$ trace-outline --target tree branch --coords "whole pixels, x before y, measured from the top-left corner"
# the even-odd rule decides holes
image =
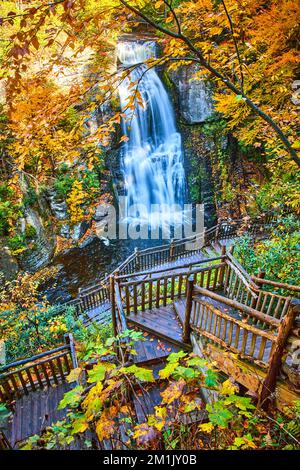
[[[300,167],[300,158],[297,153],[292,147],[290,142],[287,137],[274,120],[257,106],[249,97],[209,63],[205,59],[201,50],[195,47],[189,38],[181,33],[176,33],[156,23],[153,19],[148,17],[147,15],[131,5],[125,0],[119,0],[123,5],[156,29],[169,36],[183,41],[195,55],[198,60],[190,59],[197,62],[223,83],[230,90],[237,95],[241,95],[244,100],[251,109],[265,121],[270,125],[284,145],[294,162]]]
[[[234,35],[234,28],[232,20],[225,3],[225,0],[221,0],[230,26],[231,34],[233,39],[239,65],[240,70],[241,82],[241,91],[244,92],[244,77],[243,73],[242,64],[241,58],[239,52],[237,41]]]

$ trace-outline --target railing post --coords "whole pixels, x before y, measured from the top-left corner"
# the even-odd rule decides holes
[[[218,223],[216,229],[214,239],[214,241],[217,241],[219,237],[220,227],[221,227],[220,223]]]
[[[252,298],[251,305],[252,308],[256,308],[258,303],[259,297],[255,298]],[[265,276],[265,272],[261,270],[260,270],[257,276],[258,278],[263,279]],[[254,280],[252,276],[251,279],[255,285],[255,278]],[[260,284],[258,285],[259,289],[261,289],[261,285]]]
[[[204,246],[207,246],[207,227],[204,227],[204,237],[203,235]]]
[[[136,270],[139,271],[140,269],[140,255],[139,250],[136,246],[135,250],[136,266]]]
[[[190,324],[190,320],[192,308],[192,300],[193,292],[194,280],[193,276],[190,276],[187,281],[187,289],[186,302],[185,313],[183,331],[183,342],[185,343],[189,343],[190,341],[190,330],[191,332]]]
[[[225,286],[224,285],[225,267],[226,266],[222,266],[220,269],[219,283],[219,287]],[[221,250],[221,256],[226,256],[226,246],[224,245],[222,245]],[[221,262],[224,263],[225,263],[225,259],[222,259]]]
[[[71,354],[72,363],[74,368],[78,368],[78,362],[75,347],[74,343],[74,339],[72,333],[69,333],[65,334],[65,342],[70,348],[70,356]]]
[[[169,253],[169,257],[170,261],[172,261],[174,256],[174,251],[175,247],[174,242],[174,238],[172,238],[171,241],[169,251],[170,249]]]
[[[280,372],[284,350],[288,337],[293,327],[296,316],[300,311],[300,299],[292,299],[286,315],[282,319],[279,325],[277,339],[274,348],[269,360],[269,367],[263,383],[259,398],[259,404],[264,411],[271,406],[274,399],[274,390],[275,392],[277,378]]]
[[[118,332],[117,326],[116,315],[115,293],[115,280],[113,275],[111,275],[110,278],[110,292],[111,308],[112,320],[113,330],[114,336],[117,336]]]

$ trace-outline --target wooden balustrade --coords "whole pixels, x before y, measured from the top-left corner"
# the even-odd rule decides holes
[[[270,356],[268,372],[263,383],[259,399],[261,408],[267,409],[271,405],[275,398],[274,394],[277,378],[280,372],[284,350],[290,334],[294,325],[295,319],[300,313],[300,299],[293,299],[290,304],[287,312],[280,322],[278,329],[277,339]]]
[[[126,330],[127,329],[127,325],[126,316],[123,307],[121,296],[120,288],[118,282],[115,282],[115,295],[116,315],[116,321],[118,334]]]
[[[254,282],[260,286],[264,285],[266,286],[270,286],[274,289],[281,289],[289,292],[296,296],[299,295],[300,291],[300,286],[293,285],[285,283],[270,280],[256,276],[251,277]]]
[[[93,289],[90,289],[79,294],[78,298],[68,302],[65,305],[75,306],[77,316],[83,315],[85,311],[95,309],[110,300],[110,293],[108,285],[101,285]]]
[[[269,291],[262,290],[257,284],[262,284],[270,282],[259,277],[250,277],[249,275],[234,257],[231,253],[227,253],[226,266],[226,277],[224,287],[224,294],[229,298],[237,301],[247,306],[254,308],[259,311],[275,318],[280,319],[284,317],[287,312],[291,299],[290,297],[286,297]]]
[[[65,335],[66,344],[48,351],[39,354],[7,365],[0,368],[0,400],[6,402],[11,402],[17,398],[19,398],[23,395],[28,395],[30,391],[35,391],[49,386],[56,385],[66,380],[66,376],[70,373],[71,369],[78,367],[72,334]]]
[[[251,360],[266,368],[267,368],[273,346],[276,342],[276,335],[269,331],[262,330],[249,323],[249,315],[246,321],[228,314],[215,307],[211,304],[198,298],[193,298],[193,304],[191,318],[191,330],[210,341],[243,357]]]
[[[144,311],[147,309],[158,308],[163,305],[165,306],[178,298],[185,297],[187,292],[187,280],[191,275],[194,283],[200,286],[204,286],[208,289],[216,290],[220,288],[222,273],[225,263],[218,263],[218,264],[202,268],[196,268],[188,270],[185,272],[172,272],[164,276],[157,277],[157,272],[154,277],[149,277],[142,279],[127,281],[120,280],[119,284],[121,299],[126,315],[136,314],[140,311]]]
[[[219,240],[226,240],[234,238],[239,235],[240,231],[248,232],[254,235],[264,231],[265,226],[267,231],[274,221],[274,214],[271,220],[269,215],[268,220],[263,217],[256,220],[247,222],[242,219],[235,219],[231,221],[223,221],[199,234],[179,240],[172,240],[169,244],[145,249],[140,251],[138,250],[134,253],[118,267],[118,271],[122,274],[131,274],[137,271],[146,270],[175,260],[179,258],[189,257],[193,254],[198,253],[205,246],[209,245],[213,242]],[[195,244],[195,248],[190,247],[193,242]]]

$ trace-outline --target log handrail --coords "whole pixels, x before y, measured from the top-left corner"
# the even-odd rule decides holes
[[[280,288],[291,291],[300,293],[300,286],[293,285],[270,280],[264,278],[260,278],[256,276],[251,276],[251,277],[255,283],[263,285],[264,284],[269,285],[276,288]]]
[[[30,357],[19,360],[0,367],[0,380],[2,376],[2,373],[10,369],[16,368],[25,364],[34,362],[45,357],[55,354],[61,351],[68,350],[69,350],[69,346],[65,344],[61,346]]]
[[[120,333],[128,329],[126,317],[123,307],[121,297],[119,283],[115,281],[115,301],[118,313],[118,316],[120,328],[119,334]]]
[[[9,402],[13,401],[17,397],[30,394],[29,392],[51,386],[56,385],[60,382],[64,382],[71,369],[78,367],[74,343],[72,334],[65,334],[65,340],[66,344],[52,349],[28,358],[22,359],[6,365],[0,368],[0,401]]]
[[[232,264],[239,270],[242,276],[246,279],[248,283],[251,287],[251,289],[256,290],[254,289],[259,289],[259,288],[252,278],[244,268],[233,255],[233,254],[228,251],[226,254],[227,254],[227,257]]]
[[[227,260],[226,263],[238,276],[244,284],[247,289],[251,292],[253,298],[257,298],[257,294],[255,293],[253,283],[249,283],[247,279],[245,278],[244,274],[240,272],[240,271],[236,266],[235,264],[231,263],[231,261]]]
[[[224,239],[228,238],[226,232],[227,229],[235,229],[230,231],[230,238],[237,236],[237,231],[240,227],[251,228],[250,222],[243,219],[233,219],[230,221],[220,221],[219,223],[203,232],[178,240],[173,240],[168,244],[147,248],[143,250],[139,250],[131,255],[117,268],[120,273],[127,271],[127,274],[135,272],[134,265],[131,270],[130,263],[135,263],[137,256],[141,257],[149,255],[153,255],[164,252],[169,252],[170,258],[172,254],[172,259],[182,256],[183,254],[193,250],[188,250],[181,253],[172,253],[174,248],[181,246],[187,243],[202,239],[204,240],[204,246],[208,245],[213,240]],[[255,224],[255,227],[261,227],[265,226],[268,228],[274,222],[267,220],[266,215],[260,220],[253,220],[251,224]],[[153,267],[161,264],[154,262]],[[199,251],[204,247],[200,246],[196,251]]]
[[[225,266],[225,263],[220,263],[213,265],[202,268],[197,268],[191,269],[178,273],[170,273],[163,276],[153,278],[150,276],[146,278],[138,280],[134,280],[122,282],[120,283],[120,287],[131,286],[132,286],[144,283],[151,281],[155,281],[168,279],[173,277],[177,277],[179,275],[183,276],[187,276],[213,270]],[[177,268],[173,268],[174,272]],[[161,271],[165,273],[165,269]],[[151,275],[154,272],[150,272]],[[125,276],[125,278],[127,277],[129,276]],[[156,270],[155,273],[157,272]]]
[[[213,240],[224,239],[228,238],[224,230],[232,228],[238,229],[240,226],[249,227],[249,221],[239,218],[240,219],[223,220],[214,226],[200,233],[181,239],[175,240],[173,239],[167,244],[135,251],[114,270],[111,274],[117,273],[127,275],[140,271],[137,261],[139,259],[141,261],[149,255],[151,258],[151,263],[147,262],[148,266],[154,267],[164,264],[167,260],[162,260],[159,256],[156,260],[154,256],[163,253],[168,254],[168,260],[174,260],[178,258],[183,258],[189,253],[202,251],[203,246],[199,247],[195,250],[185,250],[176,253],[176,248],[185,245],[186,243],[195,241],[198,239],[204,239],[204,246],[209,245]],[[78,309],[80,305],[80,297],[84,297],[88,298],[89,294],[93,294],[105,287],[109,279],[109,274],[95,284],[82,289],[79,298],[70,301],[66,304],[73,305]],[[272,220],[277,215],[272,212],[271,214],[267,213],[263,215],[261,219],[255,219],[251,222],[261,226],[270,227],[270,215]],[[230,231],[230,238],[237,236],[237,231]],[[238,262],[235,259],[235,264]]]
[[[194,286],[194,295],[203,295],[212,298],[212,299],[227,305],[258,320],[271,326],[272,327],[278,328],[279,324],[280,324],[280,320],[279,320],[254,309],[234,300],[224,297],[214,292],[204,288],[198,286]]]
[[[183,263],[179,265],[181,266],[176,266],[168,267],[167,270],[169,272],[175,271],[181,269],[188,268],[192,266],[203,264],[220,260],[225,260],[226,256],[222,255],[223,256],[218,256],[210,258],[206,258],[202,260],[194,261],[187,263]],[[157,274],[162,272],[166,272],[166,267],[163,267],[159,269],[155,269],[155,271],[151,270],[135,272],[131,274],[127,274],[117,275],[116,278],[120,280],[125,279],[129,279],[127,278],[134,277],[145,276],[153,274]]]
[[[264,409],[268,409],[274,400],[274,392],[276,387],[276,383],[282,364],[283,353],[289,336],[292,330],[296,316],[300,313],[300,299],[292,299],[292,300],[287,313],[281,320],[278,330],[278,337],[270,358],[268,371],[263,383],[259,399],[260,406]]]
[[[276,335],[268,330],[263,330],[244,322],[243,321],[232,316],[220,310],[219,308],[215,307],[206,301],[194,297],[193,302],[199,303],[202,305],[206,306],[207,308],[217,312],[219,316],[237,325],[241,328],[249,331],[253,331],[258,335],[270,340],[271,341],[275,341],[277,337]]]

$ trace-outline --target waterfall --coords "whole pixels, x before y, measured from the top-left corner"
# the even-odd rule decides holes
[[[142,224],[161,226],[165,223],[172,225],[181,220],[181,211],[183,207],[185,196],[185,178],[181,137],[176,129],[174,113],[171,102],[162,82],[154,68],[142,63],[147,60],[156,56],[156,45],[153,41],[133,42],[118,42],[118,58],[124,68],[135,65],[128,76],[119,83],[119,92],[121,107],[123,111],[122,127],[123,133],[128,139],[123,145],[121,151],[121,170],[123,175],[126,199],[125,219],[136,220]],[[134,110],[127,107],[129,100],[138,89]]]

